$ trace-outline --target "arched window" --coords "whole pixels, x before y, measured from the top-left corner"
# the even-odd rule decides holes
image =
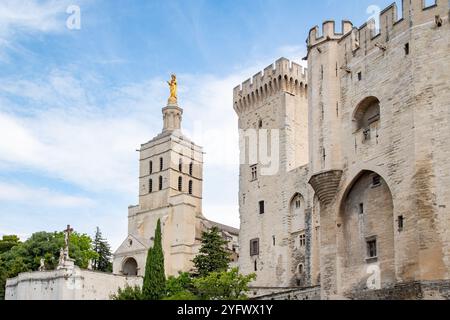
[[[298,274],[301,275],[304,273],[304,268],[303,264],[299,263],[301,264],[298,264],[297,269]]]
[[[178,191],[180,191],[181,193],[182,189],[182,178],[181,175],[178,179]]]
[[[366,98],[360,102],[355,110],[353,117],[353,121],[355,122],[355,131],[362,129],[370,129],[370,126],[380,120],[380,104],[379,100],[375,97],[371,96]]]
[[[153,163],[154,162],[150,161],[149,166],[149,173],[152,174],[153,172]]]
[[[164,162],[162,156],[160,159],[160,171],[162,171],[164,166]]]
[[[290,203],[291,226],[290,231],[293,232],[297,232],[301,231],[305,229],[305,206],[303,196],[297,193],[292,199]]]
[[[149,181],[149,193],[152,193],[153,191],[153,182],[151,178]]]
[[[189,194],[192,195],[193,193],[193,182],[191,179],[189,182]]]
[[[193,162],[191,162],[189,166],[189,175],[191,175],[192,177],[193,173]]]
[[[163,188],[163,177],[161,176],[159,176],[159,190],[161,191]]]
[[[181,157],[179,160],[179,172],[182,172],[183,166],[183,161]]]

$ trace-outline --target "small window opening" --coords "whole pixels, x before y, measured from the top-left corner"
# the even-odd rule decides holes
[[[403,231],[404,227],[404,218],[402,215],[398,217],[398,231],[401,232]]]
[[[376,258],[377,256],[377,243],[376,239],[372,239],[367,241],[367,254],[368,258]]]
[[[374,175],[372,178],[372,186],[375,187],[380,186],[381,184],[381,177],[378,175]]]
[[[265,203],[264,201],[260,201],[259,204],[259,214],[264,214],[265,212]]]

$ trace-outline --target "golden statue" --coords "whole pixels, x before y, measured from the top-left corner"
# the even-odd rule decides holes
[[[169,103],[172,103],[176,104],[177,102],[177,81],[176,76],[177,75],[173,74],[171,76],[171,81],[169,81],[167,82],[170,88],[170,92]]]

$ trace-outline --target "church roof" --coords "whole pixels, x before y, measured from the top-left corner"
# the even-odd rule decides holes
[[[228,232],[229,234],[238,236],[239,234],[239,229],[226,225],[216,222],[206,219],[204,219],[205,224],[209,227],[216,227],[222,231]]]

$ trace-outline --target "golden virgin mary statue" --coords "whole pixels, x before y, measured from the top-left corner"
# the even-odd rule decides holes
[[[169,104],[176,104],[177,102],[177,82],[176,75],[174,74],[171,75],[171,80],[167,82],[169,86],[170,90],[170,94],[169,101],[168,99]]]

